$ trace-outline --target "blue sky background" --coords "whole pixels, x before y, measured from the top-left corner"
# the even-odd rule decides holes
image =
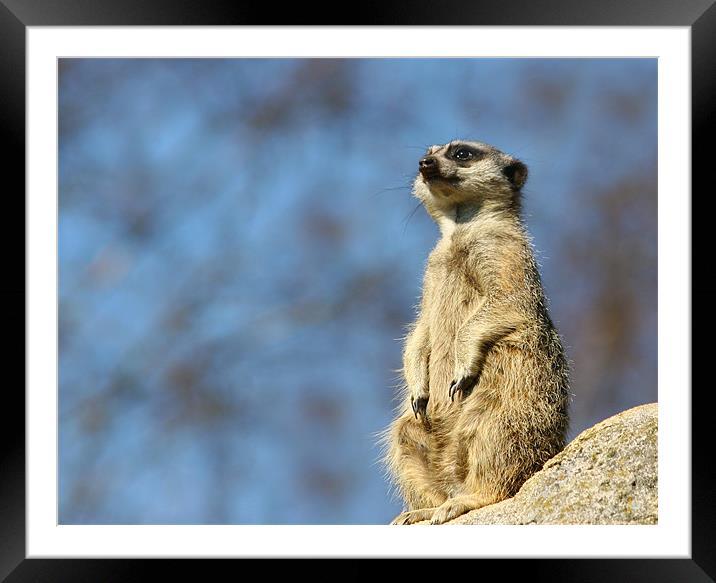
[[[60,523],[386,523],[400,510],[381,471],[375,437],[391,420],[403,330],[413,317],[425,260],[438,235],[436,227],[411,197],[409,187],[424,147],[462,137],[491,143],[527,162],[531,173],[525,189],[525,216],[535,244],[552,313],[573,362],[571,438],[590,425],[627,407],[656,400],[657,61],[634,59],[302,60],[150,60],[64,59],[60,61],[59,224],[60,300]]]

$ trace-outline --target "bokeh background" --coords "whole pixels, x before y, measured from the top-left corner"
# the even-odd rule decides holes
[[[404,327],[413,319],[425,260],[438,235],[436,227],[411,197],[409,187],[425,146],[458,138],[483,140],[523,159],[531,169],[525,192],[526,219],[536,246],[552,314],[573,362],[571,437],[616,411],[657,399],[657,60],[620,59],[310,60],[63,59],[59,61],[59,428],[60,523],[232,523],[255,524],[386,523],[401,509],[382,473],[375,435],[391,421]]]

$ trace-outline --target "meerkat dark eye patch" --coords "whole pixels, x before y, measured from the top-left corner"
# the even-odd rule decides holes
[[[528,173],[527,166],[523,163],[517,160],[507,165],[503,170],[504,174],[513,186],[519,189],[523,186],[526,181]]]
[[[473,152],[466,148],[459,148],[454,151],[453,156],[456,159],[462,161],[467,161],[471,160],[474,156]]]
[[[447,155],[450,158],[459,162],[469,162],[480,159],[484,153],[471,147],[460,145],[454,145],[449,151]]]

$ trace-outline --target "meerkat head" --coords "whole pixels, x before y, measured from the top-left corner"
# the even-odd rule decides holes
[[[419,162],[419,171],[414,183],[413,193],[426,207],[431,214],[448,212],[464,203],[480,205],[489,202],[510,206],[519,202],[520,190],[526,181],[528,172],[525,164],[487,144],[468,141],[454,141],[447,144],[431,146]]]

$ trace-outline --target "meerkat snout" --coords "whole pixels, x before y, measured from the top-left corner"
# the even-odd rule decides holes
[[[432,156],[426,156],[419,161],[419,172],[425,177],[429,177],[435,175],[439,172],[439,168],[438,163],[436,158]]]
[[[426,156],[419,161],[419,175],[427,184],[434,180],[444,178],[440,163],[436,157],[432,156]]]

